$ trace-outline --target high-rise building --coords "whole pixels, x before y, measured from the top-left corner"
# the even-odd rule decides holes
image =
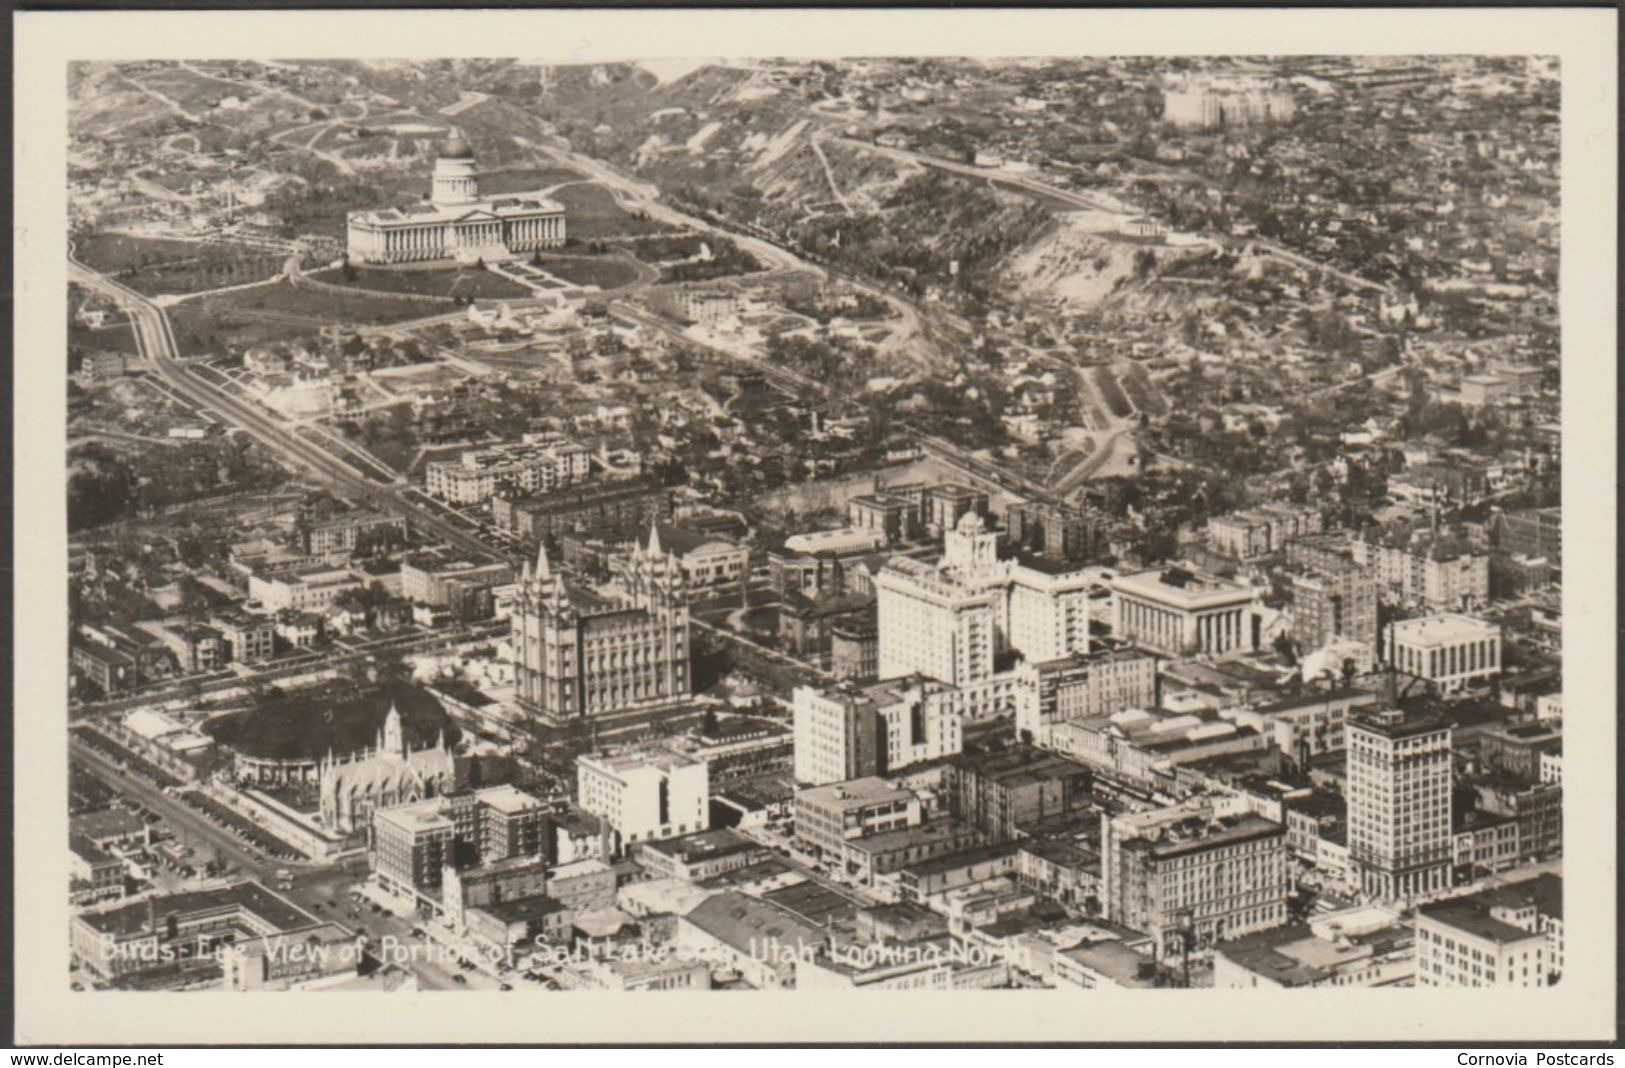
[[[936,566],[902,556],[889,561],[875,577],[879,620],[879,674],[883,678],[919,673],[958,686],[984,681],[995,672],[996,656],[1013,648],[1029,660],[1048,660],[1089,649],[1089,573],[1049,562],[998,559],[998,533],[989,530],[979,512],[968,511],[944,537],[944,556]]]
[[[961,714],[947,684],[917,676],[861,686],[798,687],[794,693],[795,773],[798,782],[814,785],[878,775],[882,776],[915,763],[958,753],[961,747]]]
[[[1433,611],[1460,611],[1484,603],[1489,597],[1489,557],[1456,538],[1436,536],[1426,530],[1409,534],[1351,541],[1350,548],[1355,562],[1370,569],[1381,593],[1393,601],[1418,605]]]
[[[548,842],[548,813],[541,799],[507,785],[425,799],[372,811],[374,869],[380,888],[413,899],[440,886],[445,868],[459,870],[520,856],[537,856],[545,852]]]
[[[577,759],[578,807],[602,819],[617,838],[619,849],[638,842],[703,831],[709,828],[709,777],[705,762],[669,749],[655,748],[608,756],[583,756]]]
[[[1051,660],[1021,664],[1015,672],[1022,685],[1016,714],[1018,729],[1030,731],[1041,743],[1048,728],[1057,723],[1110,715],[1130,708],[1154,708],[1157,703],[1157,657],[1148,653],[1127,649],[1075,654]]]
[[[1369,670],[1374,662],[1378,639],[1376,585],[1367,570],[1350,561],[1334,567],[1318,568],[1293,576],[1293,637],[1301,652],[1308,653],[1336,643],[1358,644],[1364,656],[1355,658],[1359,670]]]
[[[620,585],[605,596],[569,587],[549,565],[545,544],[540,548],[534,573],[527,562],[512,615],[512,638],[518,696],[522,703],[553,720],[578,719],[683,699],[691,694],[689,627],[687,588],[675,558],[664,551],[655,533],[645,547],[632,549],[625,567],[619,569]]]
[[[1096,553],[1101,544],[1101,532],[1093,517],[1081,507],[1037,502],[1012,503],[1006,513],[1010,544],[1038,554],[1049,560],[1086,561]]]
[[[1416,900],[1449,888],[1452,844],[1451,803],[1451,731],[1448,725],[1426,716],[1408,716],[1397,709],[1354,716],[1347,722],[1347,799],[1349,855],[1363,893],[1378,900]]]
[[[1151,935],[1158,957],[1171,957],[1284,924],[1287,920],[1288,871],[1285,827],[1239,808],[1230,812],[1224,803],[1205,798],[1146,812],[1102,817],[1102,895],[1107,918]]]

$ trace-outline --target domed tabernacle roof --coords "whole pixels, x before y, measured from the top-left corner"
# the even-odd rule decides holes
[[[439,158],[454,159],[473,159],[473,153],[460,128],[452,127],[447,137],[440,147],[438,154]]]

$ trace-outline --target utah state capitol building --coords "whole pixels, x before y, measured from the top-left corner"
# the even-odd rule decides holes
[[[427,203],[353,212],[348,215],[348,255],[351,261],[363,263],[393,263],[454,258],[463,261],[506,259],[516,254],[564,245],[566,235],[565,208],[553,200],[512,198],[480,199],[474,153],[459,129],[453,128],[439,149],[433,173],[431,194]]]

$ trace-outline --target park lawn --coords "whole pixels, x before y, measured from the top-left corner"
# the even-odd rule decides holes
[[[521,168],[484,172],[479,175],[479,188],[482,196],[494,197],[517,193],[536,192],[564,182],[576,181],[585,177],[578,172],[563,165],[535,168]]]
[[[139,350],[130,324],[126,321],[98,329],[91,328],[70,317],[68,328],[69,348],[87,351],[112,351],[121,352],[134,356],[139,355]]]
[[[552,197],[566,208],[566,233],[572,238],[585,241],[660,231],[667,228],[649,219],[639,219],[623,210],[608,190],[599,185],[571,185],[557,190]]]
[[[307,274],[324,282],[358,289],[451,298],[500,299],[517,299],[532,295],[528,289],[501,276],[481,269],[456,267],[418,269],[410,268],[392,269],[386,268],[352,267],[354,278],[346,279],[340,269],[325,269]],[[431,314],[434,306],[424,303],[425,314]]]
[[[280,254],[230,245],[215,245],[112,234],[95,236],[79,244],[80,260],[110,275],[143,295],[185,294],[266,281],[279,275],[286,257]]]
[[[98,233],[76,240],[75,245],[75,256],[92,269],[109,274],[155,262],[172,262],[196,258],[202,248],[198,243],[172,239],[140,237],[116,233]]]
[[[603,289],[612,289],[631,284],[638,278],[638,270],[626,260],[618,257],[551,257],[543,256],[539,265],[540,269],[561,280],[575,286],[595,285]]]
[[[229,344],[244,348],[260,344],[313,337],[326,325],[368,326],[403,322],[456,310],[451,303],[418,302],[295,288],[285,280],[270,285],[190,301],[170,308],[170,315],[179,348],[184,355],[221,354]]]

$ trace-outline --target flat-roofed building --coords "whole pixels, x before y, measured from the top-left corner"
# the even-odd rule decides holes
[[[1301,653],[1309,653],[1335,643],[1356,643],[1362,652],[1354,658],[1358,670],[1369,670],[1375,659],[1378,641],[1376,584],[1366,569],[1349,561],[1332,568],[1321,568],[1296,574],[1292,578],[1293,602],[1292,606],[1293,638]]]
[[[1310,759],[1331,751],[1344,749],[1346,743],[1345,728],[1349,717],[1362,710],[1374,708],[1380,701],[1376,692],[1355,687],[1340,687],[1287,697],[1254,706],[1246,706],[1224,713],[1239,726],[1249,726],[1263,734],[1280,752],[1301,765],[1306,765]]]
[[[1293,923],[1219,943],[1214,952],[1213,986],[1220,989],[1304,989],[1330,987],[1381,987],[1410,985],[1416,974],[1413,926],[1400,920],[1397,912],[1364,908],[1376,918],[1362,923],[1358,914],[1341,913],[1318,918],[1312,923]]]
[[[767,854],[764,847],[734,830],[719,829],[672,838],[651,840],[639,843],[635,850],[636,860],[654,877],[682,879],[691,882],[697,882],[746,867],[762,859]]]
[[[794,805],[797,838],[814,850],[839,862],[845,855],[845,843],[854,839],[919,825],[923,814],[920,800],[913,791],[896,786],[879,777],[867,777],[812,787],[797,792]]]
[[[492,517],[498,527],[515,534],[530,544],[558,539],[567,534],[601,538],[612,543],[631,539],[655,521],[665,522],[671,515],[670,493],[657,479],[641,478],[572,485],[530,495],[499,494],[492,498]]]
[[[268,614],[286,611],[317,612],[328,609],[341,594],[363,588],[367,582],[346,568],[322,565],[265,574],[250,574],[249,579],[249,597],[260,604]]]
[[[622,848],[641,842],[706,830],[709,826],[709,780],[705,762],[666,748],[649,748],[608,756],[582,756],[577,759],[577,803],[581,809],[604,820]]]
[[[344,563],[362,547],[399,545],[404,542],[407,530],[405,517],[366,511],[357,511],[301,524],[297,530],[303,551],[312,558],[327,563]]]
[[[1046,660],[1088,650],[1090,638],[1090,593],[1097,580],[1092,571],[1047,559],[999,560],[997,532],[989,530],[979,512],[967,512],[944,537],[944,557],[935,565],[907,557],[894,557],[875,577],[880,634],[879,671],[882,677],[918,673],[960,686],[982,681],[994,674],[998,655],[1014,648],[1029,660]]]
[[[1116,637],[1171,656],[1202,654],[1219,657],[1259,649],[1261,626],[1256,612],[1257,596],[1254,590],[1230,581],[1177,566],[1120,575],[1111,582],[1113,597],[1113,632]]]
[[[1514,902],[1509,904],[1492,891],[1423,905],[1416,911],[1416,985],[1427,987],[1539,987],[1547,985],[1552,951],[1546,934],[1538,930],[1534,908],[1522,909]]]
[[[455,504],[479,504],[500,493],[534,494],[572,485],[587,478],[591,468],[591,450],[555,434],[527,434],[521,441],[466,451],[456,460],[432,461],[425,466],[426,490],[430,495]]]
[[[1050,727],[1058,723],[1108,716],[1127,709],[1156,707],[1158,685],[1157,656],[1135,649],[1116,649],[1088,653],[1078,652],[1065,657],[1036,662],[1027,661],[1017,667],[1021,698],[1017,705],[1017,727],[1032,732],[1035,741],[1043,741]]]
[[[859,686],[854,684],[818,688],[803,686],[794,691],[795,770],[798,781],[813,785],[887,774],[900,768],[958,753],[962,743],[962,714],[950,695],[951,686],[925,677],[916,676]]]
[[[1384,660],[1394,668],[1424,680],[1441,693],[1455,693],[1500,674],[1502,665],[1502,639],[1499,625],[1453,612],[1399,621],[1388,625],[1385,634]]]
[[[1024,828],[1061,816],[1088,810],[1092,804],[1091,787],[1095,777],[1089,768],[1073,760],[1022,744],[1001,751],[960,755],[949,764],[944,783],[950,810],[955,817],[981,830],[993,842],[1011,841],[1021,836]]]
[[[1158,956],[1166,957],[1278,926],[1287,921],[1288,880],[1284,825],[1249,813],[1225,814],[1213,802],[1195,801],[1148,812],[1102,817],[1103,900],[1108,919],[1151,935]]]
[[[1253,726],[1213,715],[1130,708],[1112,714],[1054,724],[1049,731],[1050,745],[1058,751],[1114,777],[1148,784],[1167,783],[1177,766],[1225,754],[1264,751],[1269,745],[1269,737]]]
[[[218,887],[170,894],[150,894],[142,899],[77,913],[70,922],[70,944],[74,960],[103,981],[121,982],[148,973],[172,972],[182,978],[206,976],[219,966],[219,953],[232,944],[268,936],[309,933],[333,927],[256,882],[244,881]]]
[[[1451,794],[1451,727],[1431,717],[1409,716],[1395,709],[1353,716],[1347,724],[1347,800],[1349,852],[1363,893],[1378,900],[1415,900],[1434,895],[1450,887],[1452,851]]]
[[[884,544],[892,545],[917,535],[919,527],[919,511],[916,504],[904,498],[881,493],[851,498],[847,504],[848,524],[852,529],[877,531],[883,538]]]
[[[1426,610],[1445,612],[1459,611],[1483,604],[1489,597],[1489,554],[1478,551],[1458,537],[1435,535],[1426,530],[1350,541],[1349,548],[1355,563],[1370,569],[1381,594],[1393,602],[1423,606]]]

